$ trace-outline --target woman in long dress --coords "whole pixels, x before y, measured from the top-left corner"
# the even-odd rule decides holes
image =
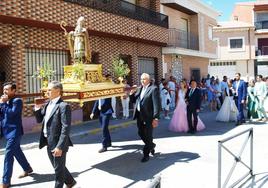
[[[247,104],[248,110],[247,114],[249,119],[253,119],[258,118],[257,109],[256,99],[254,95],[254,88],[255,82],[254,80],[250,80],[249,82],[249,86],[247,88],[248,100]]]
[[[267,90],[267,94],[265,99],[264,102],[264,107],[267,114],[268,114],[268,76],[265,78]]]
[[[228,89],[225,90],[225,98],[223,103],[216,117],[216,121],[227,122],[236,121],[238,113],[238,110],[235,104],[235,102],[233,98],[232,86],[232,82],[230,79],[228,82]]]
[[[169,130],[176,132],[187,132],[189,129],[188,125],[187,118],[186,104],[184,99],[187,91],[187,85],[185,81],[180,81],[180,89],[178,93],[178,96],[177,105],[173,115],[171,121],[169,125]],[[205,127],[204,123],[203,123],[199,117],[198,118],[197,131],[200,131],[204,129]]]

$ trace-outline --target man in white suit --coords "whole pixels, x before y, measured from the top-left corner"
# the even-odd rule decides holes
[[[259,120],[260,122],[263,118],[264,121],[268,121],[268,119],[265,111],[264,104],[265,99],[267,96],[267,88],[265,82],[261,79],[263,79],[262,75],[258,75],[256,79],[257,81],[254,88],[254,94],[257,98],[257,111]]]

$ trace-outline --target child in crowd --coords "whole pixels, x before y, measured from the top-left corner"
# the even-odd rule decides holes
[[[170,119],[170,118],[168,114],[170,105],[171,99],[170,95],[168,91],[168,84],[169,83],[165,82],[163,83],[163,87],[161,91],[161,95],[162,99],[161,101],[162,105],[162,108],[164,112],[164,119]]]

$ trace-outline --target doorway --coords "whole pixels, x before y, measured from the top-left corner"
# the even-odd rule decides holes
[[[1,85],[0,89],[0,93],[2,93],[2,84],[7,81],[11,81],[12,77],[12,62],[11,47],[7,46],[1,47],[1,44],[0,47],[0,85]]]
[[[201,75],[200,74],[200,69],[198,68],[194,68],[192,69],[191,70],[191,76],[190,80],[194,80],[193,79],[197,81],[198,82],[200,82]]]

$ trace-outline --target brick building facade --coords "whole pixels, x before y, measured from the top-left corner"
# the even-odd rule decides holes
[[[166,45],[167,41],[167,28],[163,23],[163,17],[167,23],[167,17],[159,14],[160,1],[146,0],[137,0],[135,5],[124,1],[95,1],[97,0],[87,1],[93,4],[79,4],[66,0],[26,0],[22,1],[18,0],[3,0],[0,4],[0,70],[6,73],[6,81],[13,81],[17,83],[19,93],[33,92],[38,88],[30,77],[32,72],[36,65],[34,65],[36,61],[42,61],[42,56],[49,55],[49,61],[58,61],[62,64],[71,64],[67,43],[64,33],[59,24],[62,20],[68,24],[68,30],[73,30],[79,16],[84,16],[86,21],[85,25],[89,32],[90,44],[94,63],[99,63],[103,65],[103,74],[110,73],[112,59],[119,55],[124,57],[131,69],[131,76],[129,80],[133,85],[138,83],[140,71],[139,63],[145,58],[153,61],[154,65],[154,73],[156,80],[162,77],[161,47]],[[62,68],[55,64],[53,68],[58,71],[60,80],[62,72]],[[26,104],[24,116],[31,116],[31,111]],[[130,11],[129,15],[119,15],[116,10],[123,11]],[[140,16],[136,19],[130,16],[140,14],[136,11],[141,11]],[[162,18],[153,20],[149,15],[153,15]],[[107,11],[101,9],[104,5],[108,7]],[[39,54],[39,59],[35,59],[34,55]],[[115,12],[109,12],[111,9]]]
[[[207,76],[209,60],[217,57],[216,50],[216,43],[213,39],[212,28],[217,25],[216,19],[219,15],[218,12],[201,1],[197,0],[186,0],[182,1],[174,0],[161,0],[161,12],[169,16],[169,38],[167,46],[162,49],[164,57],[164,71],[165,77],[174,76],[178,81],[184,78],[189,81],[189,80],[194,79],[198,81]]]

